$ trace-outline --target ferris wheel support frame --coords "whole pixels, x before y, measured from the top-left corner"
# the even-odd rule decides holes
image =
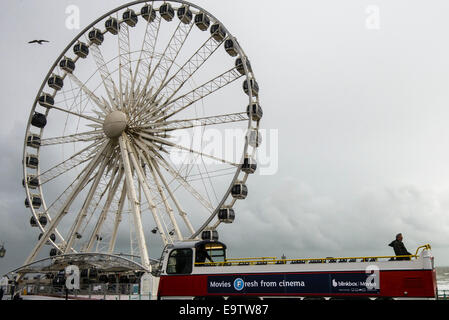
[[[86,252],[91,252],[96,238],[98,235],[98,233],[102,226],[106,218],[106,216],[110,208],[115,194],[117,190],[124,175],[124,169],[117,167],[119,172],[115,179],[113,184],[108,193],[108,197],[107,198],[106,203],[94,228],[90,237],[87,245]],[[114,176],[111,179],[111,184]]]
[[[37,254],[49,238],[52,233],[57,227],[63,216],[67,214],[67,209],[71,204],[74,200],[75,196],[80,192],[84,185],[88,180],[93,171],[103,155],[109,144],[105,142],[101,150],[97,154],[94,159],[90,162],[76,186],[71,193],[70,197],[66,200],[64,204],[59,211],[56,216],[51,222],[49,227],[43,234],[41,238],[36,245],[27,259],[26,258],[25,264],[29,264],[33,261]]]
[[[125,179],[127,187],[128,197],[132,207],[134,227],[137,234],[137,236],[139,247],[142,263],[145,267],[151,268],[149,261],[149,256],[143,229],[141,218],[141,213],[140,204],[138,200],[134,184],[133,175],[131,170],[131,166],[129,158],[129,152],[126,142],[127,138],[124,132],[119,138],[119,143],[122,156],[125,173]],[[133,168],[139,173],[139,166],[136,167],[138,168]]]
[[[147,178],[140,168],[139,160],[144,161],[149,167],[156,186],[178,239],[183,239],[181,231],[174,217],[174,213],[167,200],[171,199],[191,234],[190,239],[195,239],[214,219],[229,197],[233,184],[238,178],[241,172],[243,161],[248,151],[248,140],[246,140],[240,164],[229,163],[237,168],[231,184],[217,207],[213,206],[192,187],[187,180],[180,176],[168,162],[152,153],[147,146],[154,146],[148,138],[154,142],[194,153],[217,160],[225,161],[200,152],[177,145],[161,138],[143,133],[134,141],[139,147],[134,149],[124,131],[118,139],[124,169],[111,175],[110,184],[116,174],[116,180],[109,190],[106,202],[89,239],[85,251],[91,251],[97,234],[104,221],[120,182],[124,176],[123,188],[115,217],[113,232],[109,244],[109,252],[113,252],[122,215],[126,194],[132,208],[134,229],[136,233],[143,266],[150,267],[148,251],[142,226],[140,200],[137,196],[134,184],[134,171],[137,176],[137,180],[144,193],[164,244],[169,243],[160,219],[149,189]],[[108,165],[105,152],[113,152],[103,135],[93,135],[91,131],[82,136],[78,135],[71,137],[66,136],[48,139],[47,144],[56,143],[95,140],[97,144],[104,143],[95,147],[96,155],[86,159],[76,165],[90,161],[77,178],[61,196],[66,196],[61,207],[56,212],[55,218],[51,219],[42,196],[44,211],[51,223],[46,230],[38,222],[43,234],[25,263],[31,262],[47,241],[64,253],[75,250],[71,247],[87,214],[87,210],[93,202],[96,188],[100,182],[102,174]],[[169,52],[172,59],[167,59],[163,54],[152,74],[157,73],[160,64],[167,63],[163,68],[162,80],[154,95],[150,90],[150,95],[155,96],[170,83],[176,81],[181,82],[170,89],[172,93],[165,101],[150,112],[144,121],[164,121],[183,110],[200,99],[220,89],[241,77],[232,69],[177,99],[171,100],[192,75],[224,41],[214,41],[211,36],[178,71],[175,75],[167,79],[172,65],[194,24],[185,26],[180,22],[164,52]],[[99,98],[91,91],[72,73],[64,73],[64,78],[68,75],[95,104],[100,109],[96,114],[104,114],[116,110],[121,110],[125,102],[131,101],[130,109],[149,98],[149,94],[141,90],[141,96],[135,97],[131,93],[128,83],[134,88],[139,71],[140,57],[133,75],[130,57],[124,57],[120,53],[119,88],[114,83],[98,45],[91,43],[92,55],[97,65],[106,92],[110,99],[111,105],[103,98]],[[199,200],[212,213],[200,228],[195,230],[160,170],[161,165],[175,180]],[[59,246],[49,239],[53,231],[62,239],[57,229],[58,224],[82,189],[93,180],[86,199],[66,240]],[[99,22],[125,8],[149,1],[137,0],[126,4],[112,10],[100,17],[80,32],[57,59],[46,76],[34,103],[36,106],[43,89],[58,63],[77,40]],[[196,125],[191,121],[200,120],[201,125],[240,121],[238,113],[220,116],[178,121],[172,120],[174,131],[181,127],[190,128]],[[240,46],[219,20],[207,11],[189,2],[180,0],[169,1],[193,7],[213,18],[237,44],[236,48],[243,62],[242,67],[248,83],[250,79],[246,56]],[[118,40],[119,54],[129,43],[129,28],[122,20]],[[103,121],[73,111],[69,111],[56,106],[46,109],[46,116],[50,109],[62,111],[99,124]],[[48,173],[61,175],[67,170],[62,163]],[[200,57],[204,59],[197,65],[192,64],[193,57]],[[26,155],[26,144],[29,133],[27,129],[24,146],[24,160]],[[248,129],[252,129],[251,110],[250,108]],[[251,104],[253,100],[252,89],[247,94]],[[129,65],[129,72],[122,72],[122,67]],[[94,178],[90,176],[96,169],[98,175]],[[156,35],[159,31],[161,18],[159,18]],[[27,199],[30,199],[30,192],[26,187]],[[127,77],[125,91],[122,81]],[[28,177],[24,165],[24,180]],[[169,197],[162,192],[162,184]],[[147,88],[152,77],[147,77]],[[213,227],[214,229],[222,222],[218,221]],[[31,116],[26,127],[30,128]],[[146,46],[146,34],[142,47]],[[153,0],[149,2],[161,2],[164,0]],[[80,152],[80,157],[85,157],[84,152]],[[182,80],[176,78],[179,72]],[[231,199],[232,206],[237,199]],[[142,154],[140,149],[145,150],[146,154]],[[248,174],[241,180],[246,181]],[[43,194],[39,184],[40,195]],[[173,40],[174,48],[170,45]]]

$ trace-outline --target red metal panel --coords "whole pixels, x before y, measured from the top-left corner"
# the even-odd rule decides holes
[[[207,296],[207,275],[171,275],[169,276],[161,276],[159,287],[159,296]]]
[[[380,284],[381,296],[388,297],[436,297],[436,270],[411,270],[409,271],[381,271],[380,280]]]

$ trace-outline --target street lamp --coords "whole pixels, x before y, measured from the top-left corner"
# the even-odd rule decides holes
[[[0,248],[0,258],[3,258],[4,257],[6,253],[6,248],[5,250],[4,245],[1,245]]]

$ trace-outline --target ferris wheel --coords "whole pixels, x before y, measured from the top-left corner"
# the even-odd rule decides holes
[[[61,53],[43,81],[33,105],[27,126],[23,152],[23,185],[26,191],[25,206],[31,210],[30,225],[36,229],[36,244],[26,261],[30,264],[43,254],[56,256],[61,254],[103,252],[111,254],[129,248],[131,253],[140,257],[142,265],[149,266],[149,255],[153,246],[161,246],[188,239],[218,239],[217,228],[222,224],[232,223],[236,216],[235,205],[237,201],[245,199],[248,193],[247,178],[256,171],[256,151],[260,144],[259,123],[263,114],[259,101],[259,88],[249,61],[237,40],[220,21],[204,9],[185,1],[156,1],[135,1],[108,12],[86,27]]]

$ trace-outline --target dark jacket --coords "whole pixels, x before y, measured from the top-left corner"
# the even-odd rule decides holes
[[[405,247],[405,246],[402,241],[396,240],[394,240],[388,245],[394,248],[395,255],[400,256],[407,255],[411,255],[411,253],[409,253]],[[397,260],[410,260],[410,258],[408,257],[400,257],[402,258],[397,258]]]

